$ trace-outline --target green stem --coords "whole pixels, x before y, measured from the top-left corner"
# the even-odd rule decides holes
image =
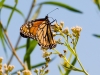
[[[60,33],[65,39],[66,43],[65,42],[65,46],[67,46],[67,47],[74,55],[77,59],[77,60],[81,67],[83,71],[86,75],[89,75],[85,70],[82,65],[76,53],[76,46],[79,38],[77,37],[74,43],[74,45],[73,50],[68,43],[68,40],[67,39],[62,32],[63,31],[61,31],[58,29]],[[77,68],[70,64],[67,60],[66,57],[63,57],[63,59],[67,62],[68,62],[68,65],[69,63],[72,67],[77,69]],[[59,54],[59,53],[56,49],[55,51]]]
[[[67,36],[64,36],[63,32],[59,30],[60,33],[64,38],[66,42],[65,43],[65,47],[66,45],[68,49],[75,55],[75,50],[73,50],[70,46],[66,37]]]
[[[86,75],[89,75],[84,68],[81,63],[78,57],[76,56],[77,59],[83,71]]]
[[[80,70],[69,63],[65,56],[61,57],[71,66],[75,69],[78,70]],[[56,50],[56,49],[52,49],[58,53],[56,54],[60,54],[61,53]]]

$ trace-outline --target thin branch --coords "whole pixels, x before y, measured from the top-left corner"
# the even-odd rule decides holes
[[[36,3],[36,0],[33,0],[32,4],[30,8],[30,10],[26,19],[24,23],[28,21],[29,18],[34,7]],[[17,48],[20,41],[21,40],[21,36],[19,34],[19,37],[15,46],[15,51],[16,49]],[[9,65],[11,62],[13,58],[13,54],[12,54],[7,64]]]
[[[21,39],[21,36],[19,36],[19,37],[16,44],[15,49],[15,51]],[[12,54],[7,64],[8,66],[10,64],[13,58],[13,54]]]
[[[17,55],[16,52],[11,43],[6,31],[2,25],[1,21],[0,24],[3,30],[7,40],[10,46],[14,56],[15,56],[20,63],[23,67],[25,69],[27,69],[23,63],[21,61]]]

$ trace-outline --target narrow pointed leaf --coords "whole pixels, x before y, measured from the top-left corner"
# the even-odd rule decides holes
[[[2,46],[7,57],[7,52],[5,44],[5,40],[2,28],[2,23],[0,21],[0,41],[2,44]]]
[[[100,38],[100,35],[96,34],[94,34],[92,35],[98,38]]]
[[[31,66],[30,59],[30,54],[25,61],[27,64],[29,70],[31,70]],[[28,51],[29,46],[30,48],[30,39],[28,37],[27,41],[26,50],[27,53]]]
[[[83,13],[81,11],[70,6],[66,4],[59,2],[49,1],[47,2],[43,2],[38,5],[42,5],[46,4],[55,5],[69,10],[74,12],[81,13]]]
[[[16,8],[17,4],[16,2],[12,10],[8,19],[8,20],[6,27],[6,31],[8,27],[12,17]]]
[[[25,45],[20,46],[15,49],[18,50],[26,47],[26,43]]]
[[[27,59],[35,48],[37,44],[37,41],[33,40],[32,41],[31,43],[30,41],[30,45],[24,57],[24,61]],[[29,44],[29,43],[28,42],[28,44]]]
[[[23,13],[19,10],[16,8],[15,9],[15,11],[18,13],[25,19],[25,17]],[[9,5],[4,4],[3,7],[8,9],[12,9],[11,10],[15,7],[13,7]]]

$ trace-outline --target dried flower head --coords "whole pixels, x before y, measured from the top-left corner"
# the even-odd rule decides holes
[[[45,65],[45,69],[46,68],[49,66],[48,63],[48,61]]]
[[[18,70],[17,75],[20,75],[22,73],[19,71]]]
[[[63,54],[59,54],[59,57],[63,57]]]
[[[46,62],[50,62],[51,58],[49,57],[47,57],[45,58]]]
[[[23,73],[23,75],[32,75],[30,71],[28,70],[24,70]]]
[[[57,33],[53,32],[53,36],[56,36],[56,34]]]
[[[65,50],[64,50],[63,49],[64,53],[68,52]]]
[[[43,51],[43,58],[51,55],[53,53],[51,52]]]
[[[68,35],[69,31],[69,28],[67,26],[63,31],[64,34],[67,35]]]
[[[82,28],[78,26],[74,27],[71,28],[71,29],[73,33],[72,32],[73,36],[77,37],[80,36],[80,31],[81,33]]]
[[[41,50],[46,51],[49,49],[47,48],[41,47]]]
[[[40,69],[40,73],[41,73],[45,70],[42,69]]]
[[[58,44],[62,44],[60,45],[65,44],[61,42],[61,38],[60,38],[55,42]]]
[[[0,75],[3,75],[3,70],[0,69]]]
[[[7,68],[7,64],[4,64],[4,68]]]
[[[60,24],[63,29],[64,26],[64,22],[62,21],[61,20]]]
[[[52,28],[54,32],[59,32],[59,28],[60,29],[58,24],[56,23],[55,22],[53,27],[54,28]]]
[[[6,73],[8,73],[8,68],[4,68]]]
[[[14,69],[14,65],[9,65],[8,67],[8,71],[12,71]]]
[[[49,73],[49,70],[47,70],[46,69],[45,74]]]
[[[0,71],[2,68],[2,64],[0,62]]]
[[[2,63],[3,58],[1,56],[0,59],[0,63]]]
[[[40,70],[36,69],[34,71],[35,73],[39,73],[37,72]]]

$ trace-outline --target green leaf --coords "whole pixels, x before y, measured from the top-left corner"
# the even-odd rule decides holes
[[[18,50],[26,47],[26,44],[23,45],[18,47],[15,49]]]
[[[50,1],[46,2],[43,2],[38,5],[41,5],[46,4],[55,5],[69,10],[74,12],[81,13],[83,13],[81,11],[74,8],[66,4],[59,2]]]
[[[15,11],[18,13],[25,19],[25,17],[23,13],[19,10],[16,8],[15,7]],[[14,8],[14,7],[4,4],[3,7],[6,8],[13,10]]]
[[[94,34],[92,35],[98,38],[100,38],[100,35],[96,34]]]
[[[27,59],[35,48],[37,44],[37,41],[36,40],[32,40],[30,43],[26,43],[30,45],[29,46],[26,53],[24,57],[24,61],[27,60]]]
[[[1,9],[5,1],[6,0],[1,0],[0,3],[0,9]]]
[[[0,20],[0,39],[5,53],[7,56],[7,53],[5,43],[4,32],[3,34],[2,24]]]
[[[29,70],[31,70],[31,66],[30,59],[30,54],[25,61],[27,64]],[[30,39],[28,37],[27,41],[26,50],[27,53],[29,46],[30,48]]]
[[[16,8],[17,4],[16,2],[15,5],[12,10],[8,19],[8,20],[6,27],[6,31],[8,27],[12,17]]]
[[[0,37],[1,42],[5,53],[7,56],[7,50],[6,49],[4,36],[5,35],[1,34]]]

